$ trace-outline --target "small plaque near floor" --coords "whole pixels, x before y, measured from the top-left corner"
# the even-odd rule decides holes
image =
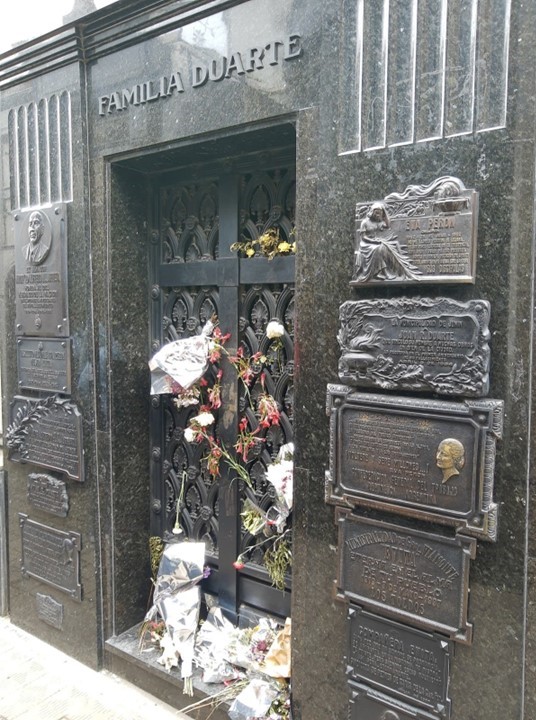
[[[431,714],[423,710],[398,701],[393,698],[360,684],[350,682],[349,720],[440,720],[441,715]]]
[[[354,515],[348,510],[337,508],[336,516],[339,527],[337,595],[338,599],[362,606],[383,616],[390,617],[424,629],[443,634],[463,644],[472,644],[472,625],[467,622],[470,560],[476,556],[476,539],[462,536],[449,537]]]
[[[24,576],[30,576],[50,585],[68,594],[74,600],[81,601],[80,564],[81,536],[77,532],[65,532],[29,519],[26,514],[19,513],[19,522],[21,530],[22,550],[21,571]]]
[[[448,696],[451,644],[443,637],[418,630],[394,621],[371,614],[358,607],[351,607],[348,614],[349,624],[349,647],[347,661],[347,675],[352,680],[371,685],[379,691],[394,695],[402,700],[439,714],[445,718],[450,717],[451,702]]]
[[[37,593],[36,598],[37,615],[39,619],[57,629],[63,629],[64,606],[48,595]]]

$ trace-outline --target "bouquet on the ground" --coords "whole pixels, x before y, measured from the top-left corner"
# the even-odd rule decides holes
[[[169,670],[181,661],[181,676],[184,680],[184,693],[193,695],[192,679],[195,638],[199,620],[200,598],[199,582],[203,577],[203,571],[205,548],[204,543],[185,542],[167,544],[163,552],[158,571],[154,590],[153,603],[145,618],[145,627],[159,619],[163,621],[165,628],[159,642],[162,652],[159,662]]]

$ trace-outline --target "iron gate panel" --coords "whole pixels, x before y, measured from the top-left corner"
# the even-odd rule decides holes
[[[211,477],[206,462],[207,447],[186,442],[183,434],[190,418],[198,413],[198,405],[176,408],[170,396],[153,396],[151,414],[152,455],[151,460],[151,533],[170,541],[177,514],[186,538],[205,541],[211,572],[204,589],[218,594],[220,604],[233,616],[243,603],[280,615],[290,615],[290,576],[284,593],[272,587],[262,559],[270,543],[251,549],[259,541],[244,529],[239,516],[247,497],[266,512],[274,502],[275,492],[265,476],[267,466],[275,459],[281,445],[292,441],[294,352],[294,256],[244,257],[229,248],[235,241],[255,240],[269,229],[277,228],[282,240],[291,240],[294,230],[295,206],[295,178],[293,155],[285,166],[264,164],[262,170],[257,157],[251,169],[232,174],[214,172],[193,180],[194,172],[176,173],[172,179],[163,178],[155,189],[154,210],[155,215],[151,264],[151,354],[169,341],[194,335],[215,314],[223,333],[231,332],[229,351],[242,347],[248,357],[259,351],[267,358],[262,376],[266,391],[275,397],[281,410],[280,425],[257,430],[262,442],[257,443],[246,465],[253,483],[250,489],[221,465],[221,477]],[[215,412],[215,435],[227,448],[235,444],[239,418],[246,418],[249,429],[259,428],[256,402],[262,390],[259,374],[247,392],[226,360],[221,361],[223,406]],[[279,320],[286,330],[281,340],[267,338],[266,327],[271,320]],[[250,560],[239,574],[231,565],[238,555],[249,548]],[[210,368],[209,385],[215,381],[218,367]]]

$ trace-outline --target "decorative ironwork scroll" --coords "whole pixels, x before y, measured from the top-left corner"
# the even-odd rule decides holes
[[[326,475],[326,503],[347,506],[367,506],[422,519],[453,525],[460,531],[485,540],[495,541],[497,537],[498,507],[493,500],[495,454],[496,440],[502,437],[503,401],[489,399],[467,400],[462,403],[352,392],[347,386],[328,385],[327,409],[330,416],[330,468]]]
[[[375,387],[385,390],[407,390],[478,398],[488,393],[490,356],[488,327],[490,312],[489,302],[482,300],[459,302],[445,298],[394,299],[347,301],[340,306],[340,328],[338,339],[341,350],[339,365],[339,376],[342,381],[356,386]]]
[[[391,193],[381,201],[358,204],[356,208],[356,235],[354,267],[351,285],[438,283],[474,283],[475,277],[478,195],[474,190],[467,190],[459,179],[452,177],[442,177],[425,186],[409,185],[403,193]]]

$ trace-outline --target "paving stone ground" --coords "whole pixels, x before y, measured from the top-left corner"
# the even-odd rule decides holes
[[[0,720],[189,720],[188,716],[176,710],[124,680],[106,671],[96,672],[13,625],[5,618],[0,618]]]

